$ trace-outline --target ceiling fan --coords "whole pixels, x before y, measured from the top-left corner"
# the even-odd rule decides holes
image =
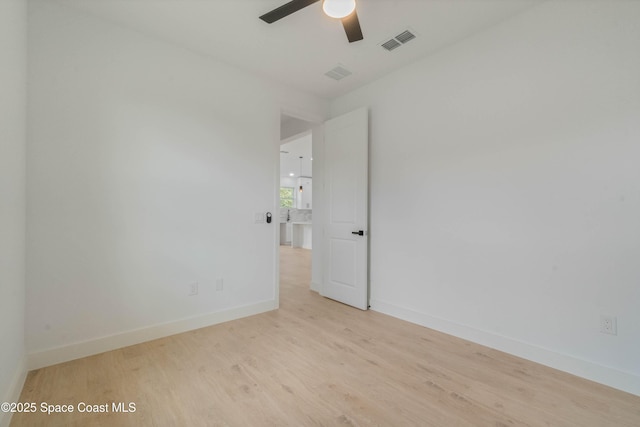
[[[324,13],[331,17],[341,19],[345,31],[350,44],[363,39],[363,35],[355,8],[355,0],[322,0]],[[262,20],[270,24],[298,11],[321,0],[293,0],[259,17]]]

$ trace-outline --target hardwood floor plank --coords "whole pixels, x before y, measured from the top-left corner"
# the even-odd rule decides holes
[[[356,426],[640,426],[640,397],[635,396],[482,346],[372,311],[363,312],[324,298],[309,290],[311,253],[305,249],[281,247],[281,309],[30,372],[21,396],[21,402],[88,403],[136,402],[135,413],[15,414],[11,426]]]

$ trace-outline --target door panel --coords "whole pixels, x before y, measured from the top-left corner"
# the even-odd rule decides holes
[[[364,108],[327,121],[324,126],[325,147],[325,199],[327,204],[324,243],[324,281],[321,294],[328,297],[364,310],[368,309],[368,120],[368,109]]]
[[[355,241],[337,239],[331,239],[330,258],[332,262],[331,277],[331,281],[337,284],[353,288],[356,284],[357,275],[355,265],[352,261],[353,260],[357,259],[357,245]]]

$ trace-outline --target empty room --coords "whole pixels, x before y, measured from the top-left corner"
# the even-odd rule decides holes
[[[0,427],[37,426],[640,426],[640,0],[177,0],[0,0]]]

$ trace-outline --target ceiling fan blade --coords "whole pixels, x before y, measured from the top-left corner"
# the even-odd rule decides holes
[[[306,7],[321,0],[293,0],[259,17],[262,20],[270,24],[281,19]]]
[[[357,14],[358,13],[354,10],[352,14],[342,19],[342,23],[346,33],[348,39],[351,44],[356,41],[363,40],[363,35]]]

